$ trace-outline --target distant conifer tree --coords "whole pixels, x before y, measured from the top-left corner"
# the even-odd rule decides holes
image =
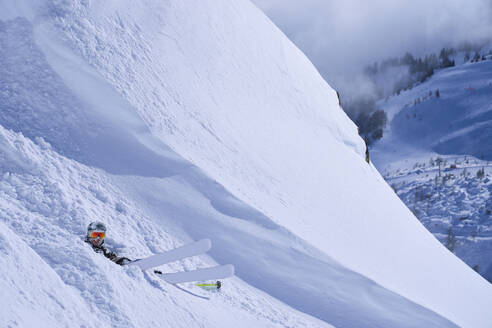
[[[483,179],[485,175],[484,167],[483,167],[477,171],[476,175],[478,179]]]
[[[447,234],[447,236],[445,246],[453,253],[456,245],[456,237],[453,232],[451,228],[449,228]]]
[[[472,60],[472,62],[477,62],[479,61],[481,57],[479,53],[477,52],[479,51],[476,51]]]

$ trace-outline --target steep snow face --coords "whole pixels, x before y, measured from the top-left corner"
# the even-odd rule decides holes
[[[120,191],[114,180],[119,178],[97,169],[88,167],[61,156],[40,137],[33,142],[23,136],[0,127],[0,263],[1,267],[0,288],[0,327],[212,327],[229,326],[248,327],[332,327],[325,323],[291,309],[284,304],[236,279],[228,279],[224,284],[225,293],[205,293],[192,285],[176,286],[162,282],[158,277],[134,267],[119,267],[94,251],[82,241],[87,223],[96,219],[105,222],[109,228],[106,246],[120,255],[135,258],[174,248],[184,243],[177,234],[171,235],[145,214],[135,202]],[[166,272],[180,271],[213,265],[214,261],[205,255],[169,264],[160,268]],[[178,182],[167,181],[175,191],[194,192]],[[211,298],[206,300],[194,295]]]
[[[181,155],[193,162],[238,197],[260,210],[276,223],[285,227],[340,262],[391,289],[442,314],[461,325],[482,325],[490,319],[488,312],[478,315],[474,311],[484,311],[492,297],[490,286],[446,250],[420,224],[398,199],[375,170],[362,161],[363,145],[356,133],[356,129],[338,106],[335,93],[322,79],[305,57],[255,8],[243,1],[220,2],[220,6],[203,1],[190,7],[186,2],[158,3],[149,0],[144,6],[128,2],[110,2],[89,5],[79,1],[59,22],[69,41],[83,56],[134,105],[151,130]],[[248,217],[230,210],[231,214],[247,221]]]
[[[369,322],[376,327],[413,326],[454,326],[451,322],[385,289],[366,278],[342,267],[277,225],[261,213],[240,201],[153,137],[128,103],[122,98],[84,62],[52,37],[44,24],[32,25],[27,18],[14,16],[1,22],[1,83],[2,125],[25,135],[18,135],[1,129],[0,148],[2,176],[0,182],[1,218],[19,238],[14,240],[15,250],[6,246],[4,284],[2,304],[14,299],[17,306],[2,317],[1,325],[27,324],[40,319],[47,325],[64,325],[69,320],[80,326],[93,325],[83,317],[97,317],[100,326],[218,326],[265,326],[324,327],[329,325],[301,314],[244,284],[236,289],[234,280],[223,283],[224,295],[214,295],[210,303],[159,281],[153,275],[142,275],[130,269],[120,270],[82,243],[85,225],[94,218],[106,222],[110,228],[109,248],[132,258],[172,248],[193,236],[213,237],[215,246],[212,253],[215,258],[235,263],[243,278],[293,306],[340,326],[359,326]],[[185,261],[162,268],[171,271],[195,268],[204,264],[202,260]],[[19,287],[18,279],[28,279],[33,286],[42,284],[45,288],[29,288],[29,293]],[[78,317],[59,315],[60,307],[77,308]],[[17,297],[20,291],[34,301],[31,307]],[[13,267],[17,256],[26,260]],[[65,295],[77,300],[82,306],[65,299]],[[58,294],[44,292],[52,289],[65,291]],[[38,282],[38,270],[45,277]],[[249,218],[250,224],[236,218]],[[88,168],[81,163],[102,169]]]
[[[81,327],[97,325],[97,320],[87,315],[90,311],[87,305],[76,291],[63,283],[59,276],[29,247],[20,239],[16,233],[7,227],[4,223],[0,221],[0,263],[4,277],[7,273],[10,279],[0,279],[0,286],[2,290],[0,314],[0,323],[5,327],[51,327],[76,325]],[[10,271],[17,274],[10,275]]]
[[[2,104],[6,109],[0,123],[33,139],[42,136],[64,157],[102,170],[105,175],[96,175],[95,197],[105,204],[116,191],[98,192],[99,188],[118,189],[125,201],[101,206],[109,212],[102,216],[98,207],[82,201],[81,207],[123,229],[115,234],[119,241],[136,245],[133,253],[144,254],[170,248],[173,237],[185,240],[207,236],[217,245],[212,254],[218,262],[234,262],[239,277],[294,307],[341,327],[366,326],[382,327],[455,326],[451,322],[422,307],[426,307],[461,326],[480,327],[490,323],[489,305],[492,299],[490,286],[440,245],[413,217],[373,168],[363,161],[364,148],[354,126],[339,108],[335,92],[321,78],[306,58],[252,4],[242,1],[205,1],[195,2],[146,0],[142,1],[47,1],[38,8],[31,8],[28,1],[1,5],[3,24],[2,83],[12,89],[2,94]],[[101,311],[107,322],[129,308],[138,309],[122,323],[131,325],[144,319],[147,326],[162,318],[148,315],[137,301],[126,306],[127,290],[110,278],[115,271],[128,276],[123,282],[152,295],[148,303],[159,304],[164,287],[137,271],[115,268],[80,245],[74,252],[84,254],[108,275],[97,281],[96,288],[114,287],[118,301],[113,308],[105,297]],[[229,301],[239,309],[224,315],[231,324],[236,313],[245,326],[255,326],[255,315],[266,320],[264,325],[323,325],[316,320],[266,300],[251,291],[251,302],[240,301],[240,287]],[[29,236],[30,224],[42,230],[39,223],[26,224],[19,234],[63,278],[66,271],[56,266],[59,257],[49,258]],[[57,234],[72,238],[83,233],[81,217],[76,217],[68,233],[60,223]],[[39,202],[13,192],[11,202],[21,199],[23,212],[36,211]],[[83,263],[71,262],[84,277],[75,286],[81,291],[93,286]],[[13,158],[3,167],[8,173],[21,167],[11,146],[2,151]],[[67,177],[63,189],[71,196],[82,188]],[[11,210],[4,217],[11,227],[22,216]],[[205,317],[214,309],[196,304],[195,310]],[[50,219],[58,217],[51,207],[39,206]],[[179,323],[184,326],[196,324],[203,318],[192,317]],[[62,165],[66,170],[85,171],[72,162]],[[171,298],[167,302],[185,308],[184,300]],[[253,304],[272,309],[255,313]],[[219,305],[227,312],[228,297]],[[171,326],[181,315],[168,318]],[[70,220],[72,213],[66,210],[64,220]],[[57,178],[55,170],[45,181]],[[6,182],[7,191],[17,182]],[[287,314],[272,315],[279,308]],[[47,74],[31,75],[42,70]],[[192,262],[194,268],[202,262]]]

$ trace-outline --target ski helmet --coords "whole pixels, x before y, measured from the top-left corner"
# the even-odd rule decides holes
[[[101,222],[97,221],[96,222],[92,222],[88,225],[87,232],[94,231],[106,232],[106,226]]]
[[[92,222],[88,225],[87,232],[87,238],[96,246],[101,246],[104,242],[104,240],[106,232],[106,227],[103,223],[99,222],[95,221],[97,222]]]

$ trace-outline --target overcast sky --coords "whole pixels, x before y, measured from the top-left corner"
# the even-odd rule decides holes
[[[437,51],[444,46],[450,46],[466,40],[474,41],[492,36],[492,0],[415,0],[409,1],[385,0],[253,0],[297,46],[303,50],[330,84],[343,89],[351,73],[370,63],[393,56],[401,56],[407,51],[419,55]]]

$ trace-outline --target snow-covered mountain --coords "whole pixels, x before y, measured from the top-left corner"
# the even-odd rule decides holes
[[[492,56],[484,57],[486,60],[473,63],[469,62],[439,71],[427,81],[410,90],[404,91],[401,95],[392,97],[387,100],[380,101],[378,105],[387,111],[390,119],[390,132],[376,148],[378,155],[377,164],[391,163],[411,152],[417,156],[429,152],[452,155],[471,155],[481,159],[492,160],[492,146],[489,141],[492,133],[492,107],[488,97],[492,89]],[[386,153],[388,158],[384,157]]]
[[[463,61],[459,53],[456,59],[459,65],[439,71],[426,82],[378,104],[382,108],[389,112],[390,122],[384,138],[372,148],[373,159],[385,178],[394,188],[400,197],[430,231],[444,244],[464,261],[489,280],[492,279],[491,247],[492,209],[490,177],[492,173],[490,161],[492,157],[490,138],[492,127],[492,108],[488,97],[492,83],[492,58],[486,49],[478,62]]]
[[[354,327],[487,327],[491,321],[492,286],[442,246],[416,219],[374,169],[364,161],[364,147],[355,126],[340,109],[335,91],[328,86],[305,56],[253,5],[246,1],[128,1],[45,0],[36,2],[0,0],[0,196],[1,326],[217,327],[221,326]],[[201,238],[210,238],[214,245],[210,254],[162,266],[163,271],[187,270],[217,263],[234,263],[237,276],[224,282],[221,293],[210,294],[208,301],[190,294],[204,293],[191,285],[172,285],[134,267],[119,267],[93,251],[82,239],[88,222],[100,220],[109,226],[107,245],[121,254],[135,259]]]

